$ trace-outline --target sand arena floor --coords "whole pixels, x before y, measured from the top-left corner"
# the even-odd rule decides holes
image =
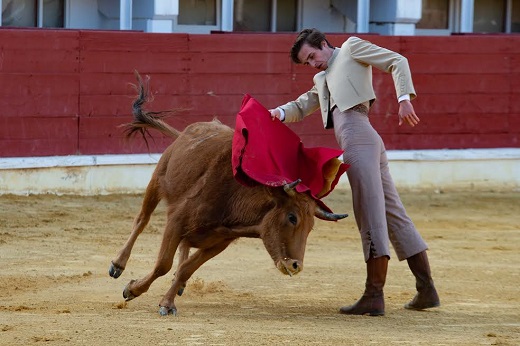
[[[161,239],[165,213],[162,204],[138,241],[126,270],[117,281],[107,275],[109,263],[128,236],[133,219],[140,207],[141,195],[119,195],[88,197],[66,196],[0,196],[0,345],[520,345],[520,192],[418,192],[402,192],[402,198],[411,216],[430,246],[429,257],[442,304],[440,308],[422,312],[404,310],[403,304],[414,296],[414,280],[405,262],[398,262],[395,256],[390,262],[386,288],[386,317],[346,316],[337,313],[339,306],[356,302],[362,292],[366,272],[353,216],[336,223],[318,221],[309,238],[303,273],[291,278],[281,275],[275,268],[260,240],[242,239],[199,269],[189,283],[184,295],[176,300],[179,316],[159,317],[157,304],[169,286],[172,273],[157,280],[145,294],[130,302],[123,302],[122,289],[130,279],[142,277],[152,268]],[[326,200],[335,212],[351,212],[350,191],[337,189]]]

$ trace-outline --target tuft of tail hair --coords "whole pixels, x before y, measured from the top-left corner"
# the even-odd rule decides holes
[[[144,139],[148,149],[149,149],[147,137],[153,138],[152,137],[147,129],[154,129],[166,135],[175,139],[179,136],[180,132],[169,125],[160,119],[177,111],[174,110],[154,112],[145,110],[143,107],[146,103],[152,101],[150,97],[149,86],[150,77],[146,76],[144,81],[137,71],[133,71],[138,83],[133,85],[138,94],[132,105],[133,122],[121,125],[124,129],[124,134],[127,139],[132,137],[139,133]]]

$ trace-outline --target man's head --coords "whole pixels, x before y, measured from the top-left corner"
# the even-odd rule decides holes
[[[291,49],[291,58],[295,63],[308,65],[324,71],[327,67],[327,62],[332,55],[334,48],[328,41],[323,33],[315,29],[303,29],[298,35]]]

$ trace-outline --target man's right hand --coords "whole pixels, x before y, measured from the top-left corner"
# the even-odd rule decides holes
[[[279,109],[270,109],[269,111],[271,115],[273,121],[276,118],[281,119],[281,113]]]

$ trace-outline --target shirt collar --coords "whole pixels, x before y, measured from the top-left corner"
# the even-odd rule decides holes
[[[340,51],[340,49],[339,48],[335,48],[332,55],[327,62],[327,69],[331,67]]]

